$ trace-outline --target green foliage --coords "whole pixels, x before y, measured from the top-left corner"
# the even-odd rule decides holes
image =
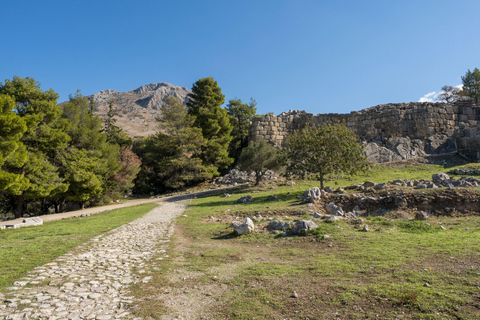
[[[28,179],[30,183],[27,189],[23,188],[18,188],[11,193],[17,196],[15,214],[17,218],[22,215],[24,198],[34,199],[51,195],[62,191],[66,187],[54,166],[54,160],[59,151],[65,149],[70,138],[66,132],[66,123],[59,120],[62,113],[56,102],[58,95],[52,90],[42,91],[38,82],[31,78],[15,77],[11,80],[6,79],[4,83],[0,84],[0,94],[6,95],[15,101],[15,113],[22,118],[28,128],[20,139],[26,149],[28,156],[27,161],[20,167],[11,167],[7,169],[12,173],[22,175]]]
[[[115,125],[116,121],[115,116],[117,115],[113,109],[113,102],[110,100],[107,114],[107,118],[104,125],[104,131],[107,136],[107,141],[111,144],[116,144],[122,147],[129,146],[133,145],[133,139],[128,136],[121,128]],[[89,108],[89,113],[92,113],[94,106],[93,100],[91,100]]]
[[[0,97],[0,192],[4,192],[8,194],[17,195],[27,188],[29,184],[29,180],[20,173],[12,172],[7,168],[17,169],[22,167],[27,160],[27,154],[25,146],[20,140],[27,129],[25,122],[20,116],[13,111],[15,107],[15,102],[10,96],[1,94]]]
[[[282,158],[280,152],[266,141],[262,139],[262,140],[251,142],[249,146],[242,150],[238,163],[240,170],[250,172],[254,172],[256,177],[256,185],[259,184],[262,177],[266,172],[268,170],[276,171],[282,168]]]
[[[348,129],[345,125],[338,123],[328,123],[318,126],[308,126],[301,131],[295,133],[287,139],[284,149],[288,163],[287,168],[288,173],[303,175],[309,173],[318,174],[318,179],[323,190],[325,177],[332,174],[345,174],[350,175],[364,171],[368,168],[368,164],[367,159],[353,131]]]
[[[212,165],[219,169],[227,168],[234,160],[228,156],[228,148],[231,138],[232,125],[230,123],[226,110],[220,107],[224,102],[225,96],[221,93],[221,89],[216,81],[211,77],[199,79],[192,87],[192,93],[188,95],[189,101],[187,104],[189,115],[193,115],[195,118],[193,126],[201,129],[201,132],[206,142],[202,149],[201,159],[204,165],[208,166]],[[218,170],[213,173],[218,176]]]
[[[168,97],[163,112],[163,118],[158,119],[161,132],[153,136],[137,141],[134,146],[134,150],[142,158],[142,166],[135,187],[135,192],[140,194],[159,193],[171,189],[183,188],[187,183],[201,181],[212,177],[216,170],[215,166],[206,164],[201,160],[202,150],[207,144],[201,133],[201,129],[193,126],[195,117],[187,113],[186,107],[173,97]]]
[[[472,71],[468,70],[465,75],[466,76],[462,76],[463,90],[467,96],[468,96],[475,100],[475,103],[478,103],[480,98],[480,71],[477,67]]]
[[[227,113],[229,117],[231,124],[233,128],[231,135],[232,135],[232,140],[229,147],[229,155],[237,161],[239,158],[243,148],[247,147],[248,143],[248,138],[250,122],[256,114],[257,109],[256,106],[256,101],[252,98],[249,103],[243,103],[241,99],[234,99],[230,100],[226,107]]]

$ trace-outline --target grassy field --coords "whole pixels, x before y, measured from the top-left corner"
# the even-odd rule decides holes
[[[314,181],[303,181],[292,187],[269,185],[237,191],[229,199],[215,194],[194,200],[185,215],[178,219],[169,259],[152,264],[154,282],[134,286],[134,294],[143,300],[136,313],[143,318],[158,318],[162,315],[189,315],[193,318],[238,319],[480,319],[480,216],[444,217],[432,217],[426,222],[380,217],[364,218],[371,231],[365,232],[347,220],[334,223],[318,222],[321,227],[303,236],[285,236],[261,230],[269,218],[288,220],[312,218],[309,206],[296,199],[307,188],[318,184]],[[397,179],[430,179],[431,174],[450,170],[441,165],[402,164],[395,166],[375,166],[367,175],[326,183],[333,187],[371,180],[381,182]],[[257,232],[237,237],[230,226],[231,219],[262,215],[256,222]],[[234,204],[235,199],[247,194],[254,196],[250,204]],[[276,194],[279,201],[267,201],[266,196]]]
[[[47,222],[41,227],[32,227],[16,229],[8,229],[0,231],[0,284],[0,290],[4,290],[6,286],[11,286],[12,282],[19,279],[36,266],[40,266],[52,260],[94,237],[108,231],[118,227],[142,216],[156,206],[156,204],[148,204],[144,205],[113,210],[99,214],[86,217],[68,219],[59,221]]]

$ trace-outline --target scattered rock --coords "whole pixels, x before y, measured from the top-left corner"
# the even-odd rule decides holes
[[[296,221],[295,226],[291,229],[291,233],[294,234],[300,234],[305,232],[319,227],[318,225],[311,220],[299,220],[301,221]]]
[[[331,215],[342,216],[345,214],[342,208],[341,207],[336,205],[332,202],[325,207],[326,211],[330,213]]]
[[[374,187],[374,189],[381,190],[385,189],[389,186],[385,183],[379,183],[381,184],[376,184]]]
[[[375,183],[371,181],[365,181],[363,184],[364,187],[366,188],[370,188],[375,186]]]
[[[282,222],[284,221],[275,220],[277,221],[272,221],[269,223],[267,228],[271,231],[278,230],[286,230],[292,228],[294,225],[295,224],[291,221]]]
[[[248,217],[244,219],[242,223],[235,221],[232,224],[232,225],[235,231],[238,235],[247,234],[253,231],[255,227],[253,221],[249,218]]]
[[[246,195],[248,196],[244,196],[236,200],[235,203],[241,203],[245,204],[251,202],[253,198],[252,197],[251,195]]]
[[[230,197],[232,196],[228,193],[224,193],[223,196],[224,197]]]
[[[267,198],[268,201],[277,201],[278,199],[276,195],[269,195]]]
[[[291,294],[291,298],[298,298],[298,293],[297,295],[296,291],[293,291],[292,296]]]
[[[437,173],[439,174],[434,174],[432,175],[432,179],[433,183],[438,184],[439,184],[446,180],[450,179],[449,175],[445,173]]]
[[[415,220],[418,220],[423,221],[428,219],[428,216],[426,212],[422,211],[419,211],[415,213]]]
[[[362,230],[362,231],[367,232],[369,231],[369,228],[367,224],[365,224]]]

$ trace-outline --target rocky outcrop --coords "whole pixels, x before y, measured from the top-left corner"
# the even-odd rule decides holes
[[[104,120],[106,119],[108,110],[109,103],[113,102],[113,109],[116,114],[116,124],[132,137],[150,136],[158,131],[156,119],[162,116],[162,108],[165,104],[165,98],[172,96],[178,98],[183,104],[188,101],[187,95],[191,92],[189,89],[162,82],[142,86],[136,89],[126,92],[121,92],[114,90],[105,90],[87,97],[94,100],[96,107],[95,112]]]

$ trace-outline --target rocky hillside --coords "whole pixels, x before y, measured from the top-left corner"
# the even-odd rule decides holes
[[[104,121],[107,116],[109,102],[113,102],[113,108],[116,114],[116,124],[132,137],[148,136],[157,132],[156,118],[161,117],[161,110],[165,103],[165,98],[171,96],[176,97],[185,104],[188,100],[187,96],[191,91],[185,87],[181,87],[166,83],[161,82],[142,86],[139,88],[126,92],[119,92],[115,90],[105,90],[87,97],[92,98],[96,104],[96,112]]]

